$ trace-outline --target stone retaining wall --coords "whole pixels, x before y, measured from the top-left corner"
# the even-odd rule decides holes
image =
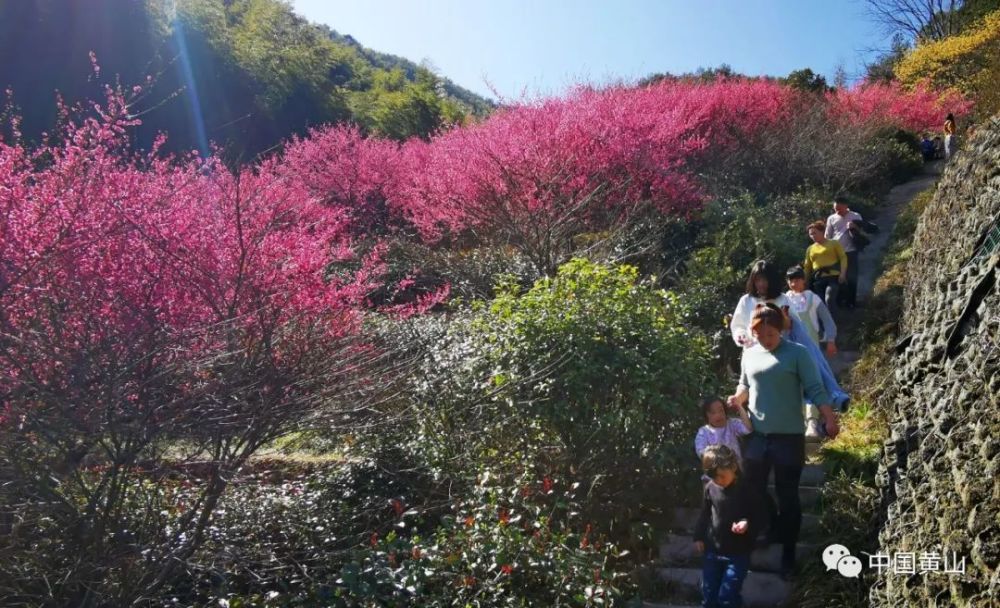
[[[878,576],[871,592],[871,606],[1000,606],[1000,249],[986,255],[982,243],[1000,221],[1000,116],[979,130],[942,176],[933,199],[922,216],[914,238],[902,323],[904,337],[897,346],[896,372],[892,387],[885,393],[892,431],[883,454],[878,480],[883,500],[883,519],[879,540],[881,552],[891,555],[914,552],[917,572],[911,575],[887,571]],[[923,551],[965,557],[965,574],[948,574],[919,562]]]

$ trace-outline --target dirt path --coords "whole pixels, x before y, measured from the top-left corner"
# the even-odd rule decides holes
[[[893,188],[887,196],[877,216],[872,220],[880,226],[880,232],[874,235],[869,246],[860,255],[859,267],[858,296],[859,301],[864,302],[871,296],[875,282],[882,272],[881,264],[889,243],[890,237],[900,212],[916,195],[930,187],[936,182],[940,174],[940,166],[930,166],[925,174]]]

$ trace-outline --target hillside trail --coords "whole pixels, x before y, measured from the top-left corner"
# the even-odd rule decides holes
[[[898,216],[916,195],[933,186],[943,170],[943,160],[926,164],[922,175],[895,187],[884,197],[874,216],[864,218],[879,225],[879,232],[872,235],[871,242],[859,256],[858,306],[855,310],[835,312],[839,335],[846,338],[836,356],[831,359],[831,367],[841,381],[860,357],[860,343],[859,328],[876,282],[882,271],[882,265]],[[701,573],[700,557],[694,553],[692,534],[698,514],[695,508],[678,508],[674,510],[672,528],[661,547],[658,574],[668,584],[669,596],[661,602],[646,602],[643,608],[693,608],[700,605]],[[781,545],[773,544],[757,548],[751,555],[750,570],[743,584],[743,599],[745,608],[770,608],[787,605],[795,580],[787,581],[779,577]],[[803,471],[800,486],[803,519],[797,553],[800,563],[806,560],[820,560],[825,539],[819,537],[819,502],[825,477],[825,469],[819,449],[820,443],[807,439],[807,463]],[[774,494],[772,478],[768,490]]]
[[[859,270],[857,296],[858,308],[853,311],[836,311],[834,315],[838,328],[838,335],[847,338],[844,342],[838,343],[839,353],[830,360],[831,367],[838,378],[842,378],[860,357],[860,335],[858,329],[864,317],[865,308],[873,293],[875,284],[882,272],[882,261],[887,252],[888,245],[899,214],[915,196],[933,185],[941,175],[945,161],[934,161],[926,164],[922,174],[909,181],[894,187],[882,201],[875,216],[864,218],[879,225],[880,230],[872,236],[870,244],[859,255]]]

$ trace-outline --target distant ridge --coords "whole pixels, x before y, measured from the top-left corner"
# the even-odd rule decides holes
[[[349,34],[341,34],[334,30],[322,25],[318,27],[326,28],[332,41],[354,47],[365,57],[375,65],[388,70],[399,68],[403,70],[409,80],[414,80],[419,70],[426,69],[410,60],[396,55],[375,51],[364,46]],[[456,84],[448,78],[439,76],[446,92],[449,96],[467,105],[475,115],[479,116],[487,114],[497,106],[494,102]]]
[[[298,16],[289,4],[277,0],[91,0],[85,3],[66,0],[20,0],[0,3],[0,91],[9,87],[13,92],[16,112],[22,116],[21,132],[29,141],[52,129],[57,119],[55,90],[69,103],[103,99],[103,86],[119,80],[125,86],[144,85],[143,97],[136,105],[144,124],[136,130],[136,144],[148,147],[159,132],[168,132],[168,150],[206,149],[210,142],[223,148],[225,158],[243,163],[278,147],[286,138],[325,123],[354,123],[365,132],[397,139],[428,136],[446,125],[489,113],[495,104],[409,60],[368,49],[352,38]],[[88,54],[93,51],[102,70],[95,79]],[[156,75],[152,86],[145,84],[148,75]]]

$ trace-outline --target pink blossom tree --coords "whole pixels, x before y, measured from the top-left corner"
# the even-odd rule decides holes
[[[788,193],[805,184],[833,192],[850,190],[876,181],[889,172],[891,164],[901,162],[908,152],[916,159],[916,151],[909,151],[893,138],[899,132],[916,132],[940,124],[948,110],[962,116],[970,110],[971,102],[954,93],[938,91],[925,87],[907,90],[894,83],[862,83],[850,89],[838,89],[820,96],[802,95],[792,98],[780,121],[767,126],[738,145],[722,149],[704,164],[701,173],[710,189],[717,193],[749,191],[759,194]]]
[[[733,146],[759,130],[782,119],[795,93],[770,82],[728,81],[705,85],[665,82],[645,88],[579,89],[565,98],[544,100],[502,110],[480,124],[449,130],[428,142],[410,141],[402,148],[407,179],[398,181],[394,199],[425,240],[467,246],[471,241],[514,247],[530,259],[539,273],[547,274],[581,247],[576,241],[584,233],[609,233],[645,212],[684,217],[697,209],[704,193],[693,169],[714,150]]]
[[[837,91],[824,97],[810,96],[773,80],[721,78],[713,82],[663,81],[645,87],[579,88],[562,97],[525,102],[502,109],[480,123],[451,128],[428,141],[412,140],[399,147],[392,142],[362,138],[356,129],[340,127],[319,130],[287,147],[283,175],[302,182],[308,193],[345,215],[355,236],[391,233],[398,237],[414,236],[427,245],[462,250],[485,247],[513,250],[526,257],[540,274],[550,274],[561,261],[625,229],[638,217],[690,217],[709,193],[729,189],[795,188],[803,179],[840,187],[861,179],[859,171],[879,165],[862,153],[878,129],[888,126],[913,130],[928,125],[947,104],[961,114],[968,102],[926,89],[905,91],[896,85],[872,85]],[[789,167],[787,155],[794,154],[802,163]]]
[[[232,173],[214,158],[170,158],[130,152],[127,137],[132,107],[121,91],[109,90],[106,104],[93,106],[93,117],[78,120],[67,110],[62,136],[33,149],[15,140],[0,143],[0,468],[10,473],[0,493],[4,512],[18,504],[13,532],[3,542],[10,558],[0,569],[0,594],[12,593],[30,603],[94,597],[113,604],[130,602],[166,584],[203,539],[217,501],[234,475],[262,445],[309,419],[347,421],[365,416],[365,396],[375,389],[381,352],[361,335],[358,311],[380,278],[379,251],[355,262],[356,271],[329,277],[328,263],[353,257],[351,216],[311,195],[304,181],[287,179],[277,158]],[[147,481],[192,460],[201,462],[195,491],[183,493]],[[58,583],[31,576],[40,559],[59,572]],[[59,539],[39,551],[39,538]]]
[[[298,183],[305,193],[343,216],[346,228],[352,236],[366,238],[385,234],[398,225],[401,216],[398,209],[391,208],[390,194],[395,181],[401,178],[399,144],[391,140],[376,138],[364,138],[357,127],[340,125],[315,129],[303,138],[294,138],[285,146],[282,161],[274,166],[275,173],[288,181]]]
[[[928,83],[922,83],[911,89],[905,88],[897,80],[889,83],[877,82],[873,83],[863,82],[851,88],[839,89],[827,94],[827,105],[830,116],[839,121],[858,126],[873,124],[881,126],[889,126],[914,132],[939,129],[948,113],[952,113],[959,117],[970,114],[974,103],[955,90],[945,91],[934,90]]]

